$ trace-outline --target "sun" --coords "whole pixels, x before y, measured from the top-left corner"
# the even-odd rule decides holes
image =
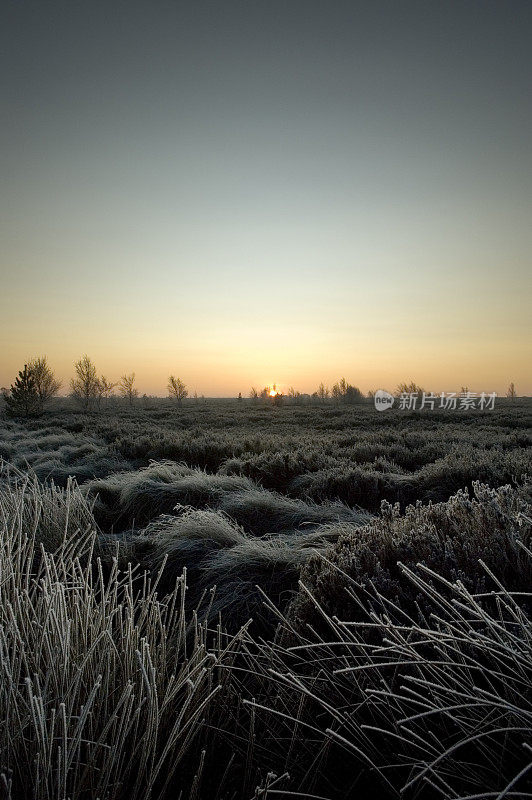
[[[278,395],[278,391],[277,390],[275,382],[269,392],[270,397],[274,398],[275,397]]]

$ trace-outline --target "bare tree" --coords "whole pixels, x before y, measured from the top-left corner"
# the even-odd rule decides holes
[[[259,396],[259,394],[256,388],[254,387],[252,387],[249,394],[250,399],[254,400],[254,401],[258,400]]]
[[[329,391],[328,387],[325,386],[323,382],[321,382],[319,386],[317,391],[317,395],[321,402],[325,402],[329,397]]]
[[[33,358],[28,364],[28,370],[34,382],[39,401],[40,410],[42,410],[46,402],[56,395],[61,386],[61,382],[56,379],[54,374],[47,362],[46,356]]]
[[[403,382],[397,385],[396,391],[396,395],[407,394],[417,394],[419,395],[423,394],[424,390],[421,386],[417,385],[414,381],[409,382],[411,383]]]
[[[296,403],[294,404],[299,404],[301,400],[301,393],[292,386],[290,386],[287,395],[291,402]]]
[[[284,394],[281,392],[276,390],[274,396],[270,395],[270,397],[271,401],[274,406],[279,406],[283,405],[284,398]]]
[[[514,382],[510,382],[507,392],[507,397],[511,399],[515,399],[517,397],[517,393],[516,388]]]
[[[113,391],[117,384],[109,381],[102,375],[98,380],[98,403],[100,406],[102,398],[109,399]]]
[[[332,386],[331,395],[334,400],[338,402],[351,403],[355,403],[359,401],[363,398],[363,394],[359,388],[350,384],[343,376],[339,381]],[[315,395],[319,397],[319,390]]]
[[[138,390],[134,387],[135,377],[134,371],[133,373],[126,375],[121,376],[119,384],[119,391],[121,396],[128,399],[130,405],[134,405],[133,404],[134,399],[138,397]]]
[[[98,380],[95,366],[89,357],[85,354],[79,361],[75,363],[76,378],[72,379],[70,383],[72,396],[88,410],[93,400],[98,397]]]
[[[176,400],[179,405],[181,405],[183,400],[188,396],[188,391],[184,382],[178,377],[177,378],[170,374],[168,381],[168,391],[170,396]]]

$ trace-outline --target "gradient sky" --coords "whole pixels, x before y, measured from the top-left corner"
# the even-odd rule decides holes
[[[419,0],[210,2],[83,0],[2,0],[0,15],[2,121],[0,127],[0,385],[8,385],[27,358],[44,353],[65,383],[72,374],[72,363],[86,351],[109,378],[135,370],[141,392],[164,394],[170,371],[205,395],[230,395],[272,382],[312,392],[321,379],[330,385],[342,375],[365,390],[413,379],[434,390],[472,389],[503,392],[512,379],[520,393],[532,394],[530,309],[532,296],[532,3],[527,0]]]

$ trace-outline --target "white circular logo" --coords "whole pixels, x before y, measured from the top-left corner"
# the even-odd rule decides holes
[[[383,411],[388,409],[392,407],[395,399],[393,395],[384,390],[379,389],[379,390],[375,392],[374,398],[375,408],[379,411]]]

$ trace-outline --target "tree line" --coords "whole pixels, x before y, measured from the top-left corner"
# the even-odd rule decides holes
[[[56,377],[45,356],[30,360],[19,373],[9,390],[2,390],[7,412],[10,416],[34,416],[42,413],[47,402],[57,395],[62,385]],[[88,355],[84,355],[74,365],[75,377],[70,380],[70,395],[83,409],[88,410],[96,406],[101,407],[102,400],[112,398],[116,388],[119,395],[132,405],[139,394],[135,384],[136,377],[134,372],[122,375],[118,381],[113,382],[104,375],[98,376],[96,366]],[[180,406],[188,394],[186,384],[178,377],[170,375],[168,379],[168,393]]]
[[[359,388],[350,384],[343,376],[331,389],[322,382],[319,385],[316,391],[311,394],[302,393],[290,386],[286,394],[286,398],[291,401],[296,403],[310,398],[321,402],[325,402],[331,399],[340,402],[351,403],[355,403],[365,398],[365,396]],[[256,387],[252,387],[249,393],[250,399],[254,401],[260,400],[273,402],[275,404],[280,404],[285,397],[284,393],[277,390],[276,383],[271,386],[267,386],[259,391]],[[368,397],[373,395],[369,392]]]
[[[30,359],[9,389],[2,389],[7,412],[12,416],[31,416],[41,414],[47,402],[57,395],[62,385],[49,365],[46,356]],[[132,405],[139,395],[135,382],[135,372],[122,375],[118,381],[113,382],[103,375],[98,376],[96,366],[88,355],[83,355],[74,365],[75,377],[70,380],[70,396],[85,410],[101,406],[102,401],[113,397],[115,390]],[[265,386],[260,392],[255,386],[250,389],[249,396],[252,401],[262,400],[280,406],[285,398],[296,404],[308,398],[321,403],[332,402],[351,404],[373,398],[375,391],[371,389],[366,395],[343,377],[330,388],[322,382],[312,394],[304,394],[290,386],[286,395],[277,389],[276,384]],[[178,377],[169,375],[167,387],[168,395],[180,406],[189,394],[186,384]],[[403,382],[398,385],[395,391],[396,396],[406,393],[422,394],[425,390],[414,382]],[[508,398],[515,399],[517,395],[515,384],[511,381],[506,394]],[[461,387],[462,393],[469,392],[468,387]],[[243,400],[240,392],[237,399]],[[198,399],[196,392],[193,398]]]

